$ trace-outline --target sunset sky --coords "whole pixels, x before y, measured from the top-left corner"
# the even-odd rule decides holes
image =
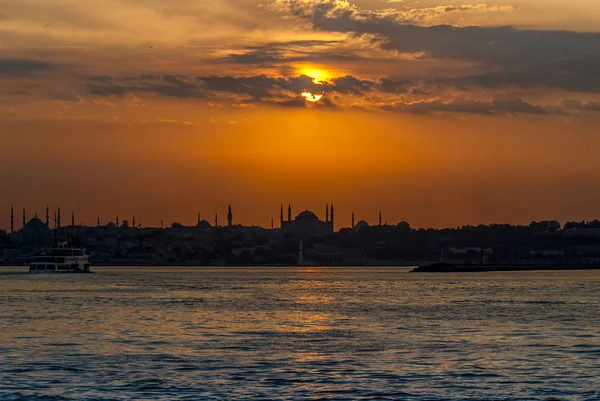
[[[132,0],[0,0],[0,211],[0,228],[8,229],[10,206],[15,205],[18,223],[23,205],[30,216],[60,205],[66,216],[75,211],[78,223],[132,218],[151,226],[170,223],[195,224],[197,212],[212,222],[216,211],[224,223],[227,204],[232,203],[236,223],[269,226],[272,217],[278,220],[280,204],[292,203],[294,215],[307,207],[324,218],[326,202],[336,204],[337,227],[350,225],[350,214],[375,224],[379,210],[390,224],[405,220],[415,227],[439,227],[498,222],[521,223],[544,219],[573,220],[600,218],[600,2],[595,0],[501,0],[484,3],[459,0]]]

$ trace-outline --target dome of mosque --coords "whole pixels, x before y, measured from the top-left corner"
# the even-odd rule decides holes
[[[369,227],[369,225],[366,221],[362,220],[358,222],[357,222],[355,226],[355,230],[359,230],[363,228]]]
[[[202,220],[197,223],[196,227],[202,229],[209,229],[212,227],[210,223],[209,222],[205,220]]]
[[[402,229],[410,230],[411,228],[410,224],[405,221],[401,221],[397,226]]]
[[[35,217],[34,218],[30,220],[27,224],[27,228],[33,228],[44,227],[46,226],[39,218]]]
[[[317,221],[319,220],[317,216],[314,213],[307,210],[306,210],[297,215],[298,216],[294,219],[297,221]]]

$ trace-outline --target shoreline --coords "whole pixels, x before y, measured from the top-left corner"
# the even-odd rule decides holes
[[[435,263],[428,265],[420,265],[409,272],[414,273],[460,273],[483,272],[501,272],[524,271],[531,271],[582,270],[600,270],[600,265],[514,265],[495,265],[491,264],[457,265],[446,263]]]

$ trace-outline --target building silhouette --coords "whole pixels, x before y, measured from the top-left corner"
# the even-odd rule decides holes
[[[288,220],[283,222],[283,207],[281,210],[281,227],[284,232],[304,237],[315,236],[321,236],[333,233],[334,231],[334,206],[327,204],[326,207],[326,216],[325,221],[320,220],[317,215],[307,209],[301,212],[292,220],[292,214],[291,203],[288,206]]]

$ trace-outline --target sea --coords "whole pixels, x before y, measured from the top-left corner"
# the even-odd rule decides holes
[[[555,271],[437,274],[410,273],[408,268],[198,268],[94,267],[95,275],[29,275],[23,267],[0,269],[0,401],[135,400],[426,400],[600,400],[600,271]]]

